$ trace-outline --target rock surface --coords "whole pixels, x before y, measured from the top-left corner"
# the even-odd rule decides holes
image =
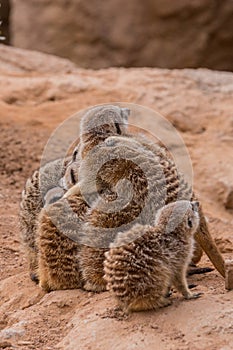
[[[216,271],[203,275],[189,277],[189,282],[198,286],[194,290],[205,293],[199,300],[184,301],[180,295],[174,292],[172,296],[173,305],[155,312],[134,314],[125,318],[114,309],[115,303],[108,292],[94,295],[80,290],[57,291],[46,294],[29,279],[26,260],[21,249],[17,214],[21,191],[26,179],[39,164],[44,146],[55,128],[70,116],[81,109],[95,104],[121,101],[137,103],[157,110],[177,127],[188,148],[192,159],[194,172],[194,187],[202,203],[213,235],[225,258],[232,258],[233,250],[233,210],[226,207],[224,190],[219,184],[223,179],[229,190],[232,186],[233,162],[233,133],[232,124],[233,74],[206,70],[166,70],[145,68],[141,69],[109,69],[97,71],[79,69],[67,61],[33,52],[4,47],[0,46],[0,65],[1,69],[0,90],[0,147],[1,151],[0,164],[0,219],[0,347],[5,348],[51,350],[56,348],[69,350],[150,349],[156,344],[157,348],[163,350],[193,350],[220,349],[229,350],[233,348],[232,329],[233,322],[232,293],[225,290],[225,282]],[[154,118],[129,120],[133,124],[142,126],[151,132],[156,132]],[[200,266],[212,266],[205,255],[203,256]],[[6,68],[6,55],[9,59]]]
[[[102,3],[98,0],[87,1],[79,0],[39,0],[12,0],[11,30],[13,44],[23,48],[34,49],[54,54],[71,59],[81,67],[90,68],[103,68],[111,66],[146,66],[166,68],[203,67],[225,70],[233,70],[233,48],[232,44],[233,36],[233,0],[218,1],[208,0],[144,0],[116,1],[112,0]]]

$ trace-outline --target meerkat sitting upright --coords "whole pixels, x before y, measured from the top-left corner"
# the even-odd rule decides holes
[[[194,234],[198,227],[199,223],[198,202],[192,202],[183,200],[168,204],[158,211],[154,226],[142,225],[135,225],[131,230],[124,232],[119,232],[115,240],[110,247],[110,251],[105,253],[106,259],[104,263],[105,278],[107,282],[107,288],[111,291],[125,311],[141,311],[153,309],[169,305],[171,301],[166,297],[168,291],[172,285],[187,299],[197,298],[201,293],[191,293],[187,285],[186,276],[188,266],[191,261],[194,245]]]

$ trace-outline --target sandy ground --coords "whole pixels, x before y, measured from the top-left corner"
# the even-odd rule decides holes
[[[233,350],[233,291],[226,291],[224,279],[215,270],[205,275],[195,275],[189,278],[189,283],[196,285],[195,290],[204,294],[199,300],[186,301],[175,291],[172,296],[173,305],[159,311],[134,314],[125,317],[114,310],[115,302],[109,293],[94,294],[79,290],[58,291],[47,294],[29,279],[26,260],[21,248],[18,221],[18,210],[21,192],[26,179],[39,164],[42,151],[54,128],[71,115],[82,108],[99,103],[114,101],[125,101],[138,103],[155,108],[168,118],[177,127],[185,141],[192,159],[194,171],[194,188],[202,201],[211,231],[226,259],[233,256],[233,217],[231,197],[232,193],[233,157],[232,153],[233,139],[233,120],[232,111],[233,89],[233,75],[206,71],[174,71],[150,69],[121,70],[115,69],[97,72],[71,69],[60,67],[56,70],[56,60],[50,73],[42,69],[46,64],[46,57],[37,68],[27,69],[27,62],[19,67],[12,48],[12,66],[2,71],[0,85],[0,172],[1,176],[0,193],[0,348],[13,349],[82,349],[105,350],[114,349],[209,350]],[[207,257],[203,256],[200,266],[212,266]],[[153,118],[146,127],[153,130]],[[25,53],[25,61],[30,54]]]

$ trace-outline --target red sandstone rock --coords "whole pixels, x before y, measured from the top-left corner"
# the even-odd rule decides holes
[[[232,19],[233,11],[233,0],[218,1],[208,0],[142,0],[110,0],[102,2],[98,0],[85,1],[81,0],[39,0],[12,0],[11,28],[13,44],[23,48],[40,50],[46,52],[69,58],[82,67],[91,68],[100,68],[112,66],[148,66],[165,68],[208,67],[214,69],[233,70],[233,23]]]

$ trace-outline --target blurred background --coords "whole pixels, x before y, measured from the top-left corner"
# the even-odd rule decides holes
[[[233,0],[110,0],[106,1],[94,0],[1,0],[2,5],[0,9],[2,24],[0,33],[6,37],[5,44],[53,54],[70,59],[81,67],[97,69],[113,66],[136,67],[189,68],[204,67],[219,70],[233,70]]]

